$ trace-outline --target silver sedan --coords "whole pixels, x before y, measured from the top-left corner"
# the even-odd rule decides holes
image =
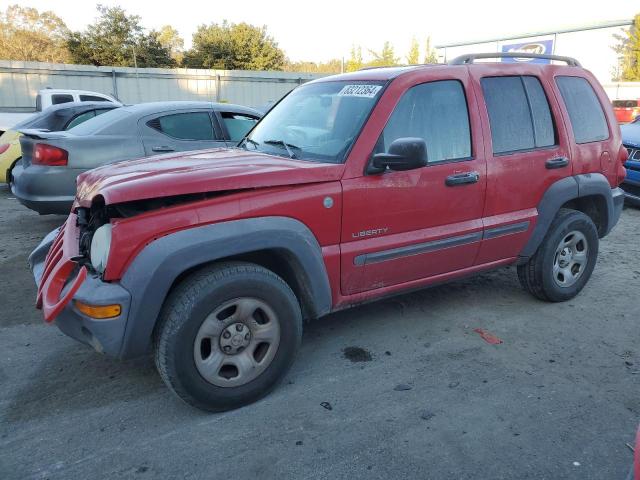
[[[65,132],[45,132],[34,130],[21,130],[22,159],[13,170],[12,192],[23,205],[42,214],[68,214],[76,191],[76,177],[81,173],[99,166],[124,160],[174,152],[233,146],[238,143],[261,117],[262,113],[249,108],[235,105],[206,102],[157,102],[122,107],[103,114]]]

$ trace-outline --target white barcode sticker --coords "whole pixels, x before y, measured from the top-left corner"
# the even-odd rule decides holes
[[[383,86],[377,85],[356,84],[352,85],[345,85],[342,89],[338,94],[338,96],[345,96],[362,97],[371,98],[375,97],[382,87]]]

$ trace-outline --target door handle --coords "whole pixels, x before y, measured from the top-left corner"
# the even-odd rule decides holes
[[[479,172],[468,172],[466,173],[456,174],[446,177],[445,182],[446,186],[455,186],[467,184],[477,183],[479,179]]]
[[[562,168],[570,164],[568,158],[564,157],[556,157],[558,158],[553,158],[546,161],[544,166],[548,169],[555,169]]]
[[[171,152],[175,151],[175,149],[169,146],[154,146],[156,147],[152,147],[152,151],[157,152]]]

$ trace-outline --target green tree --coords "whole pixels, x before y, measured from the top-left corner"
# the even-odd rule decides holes
[[[436,50],[432,46],[431,38],[432,37],[428,36],[426,41],[425,48],[425,53],[424,64],[433,64],[438,63],[438,58]]]
[[[316,73],[324,73],[331,74],[340,73],[342,68],[342,61],[339,59],[332,59],[326,62],[320,62],[304,61],[292,62],[287,60],[284,66],[284,71],[293,72]]]
[[[11,60],[52,62],[62,63],[70,61],[70,57],[65,40],[68,34],[68,30],[64,22],[60,18],[50,11],[40,12],[33,8],[29,8],[12,5],[4,11],[0,11],[0,58]]]
[[[368,62],[367,66],[375,67],[388,66],[394,66],[399,64],[399,58],[395,57],[394,47],[387,41],[385,41],[382,50],[378,52],[369,49],[370,54],[374,57],[372,61]]]
[[[200,25],[193,36],[193,48],[185,53],[183,63],[185,67],[196,68],[234,69],[255,70],[282,70],[285,64],[285,55],[276,42],[267,32],[266,26],[258,27],[245,23],[233,24],[225,20],[220,24]]]
[[[140,22],[140,17],[136,15],[128,15],[125,10],[120,7],[110,7],[98,5],[99,18],[93,23],[83,32],[74,32],[69,37],[67,45],[74,63],[89,64],[95,65],[153,67],[169,67],[175,65],[175,61],[171,58],[169,50],[163,46],[158,39],[158,32],[153,31],[146,33]]]
[[[181,64],[184,54],[184,41],[176,29],[169,25],[165,25],[155,34],[158,41],[165,49],[169,51],[171,56],[177,64]]]
[[[347,61],[345,65],[345,72],[351,72],[359,70],[364,66],[362,54],[362,48],[359,46],[352,46],[350,57]]]
[[[619,56],[619,69],[616,76],[616,80],[623,81],[640,81],[640,14],[636,14],[632,24],[622,35],[614,35],[619,42],[613,48]]]
[[[408,54],[406,58],[407,62],[407,64],[412,65],[418,64],[419,62],[419,54],[420,56],[419,48],[419,44],[415,36],[412,40],[410,49]]]

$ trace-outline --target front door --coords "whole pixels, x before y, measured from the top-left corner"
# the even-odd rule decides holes
[[[461,69],[446,79],[410,85],[403,93],[379,138],[373,153],[387,152],[393,140],[409,137],[424,139],[427,145],[428,166],[408,171],[386,171],[343,180],[343,223],[341,249],[341,291],[345,295],[391,286],[404,284],[472,266],[482,238],[482,217],[486,180],[486,170],[475,97],[470,89],[467,69]]]

